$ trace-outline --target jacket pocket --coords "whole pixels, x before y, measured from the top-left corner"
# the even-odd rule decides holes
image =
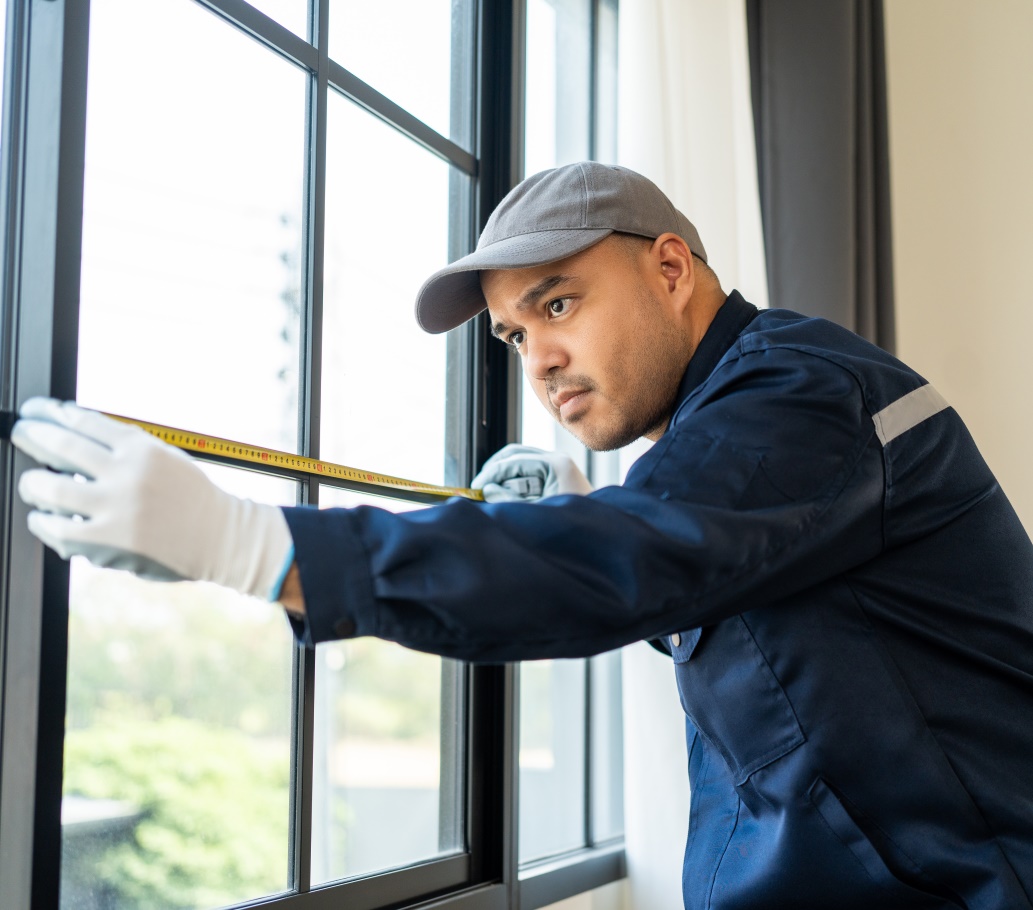
[[[939,896],[913,886],[901,880],[889,867],[873,843],[859,826],[836,794],[823,779],[818,778],[809,791],[810,800],[824,823],[860,864],[868,878],[878,889],[877,897],[881,901],[891,899],[901,902],[891,905],[925,910],[947,910],[951,908],[963,910],[962,906],[944,896]],[[915,867],[916,878],[921,872]]]
[[[702,634],[702,628],[697,628],[666,636],[665,640],[671,656],[676,664],[688,661],[698,644]]]
[[[713,626],[681,634],[679,644],[670,641],[682,706],[693,723],[725,759],[737,786],[742,785],[752,774],[796,748],[806,740],[791,704],[741,616],[734,616]]]

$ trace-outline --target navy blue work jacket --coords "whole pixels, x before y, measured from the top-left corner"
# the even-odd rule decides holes
[[[584,656],[650,638],[670,653],[687,722],[692,801],[683,877],[686,908],[860,910],[951,908],[1014,910],[1033,907],[1033,545],[958,416],[919,375],[883,351],[827,321],[778,310],[759,312],[733,291],[692,358],[668,432],[633,466],[623,486],[531,503],[480,504],[464,500],[399,515],[368,507],[345,510],[286,509],[308,612],[295,631],[305,643],[372,634],[413,648],[476,662]]]

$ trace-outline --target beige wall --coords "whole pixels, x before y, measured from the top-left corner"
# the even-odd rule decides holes
[[[885,0],[893,222],[899,355],[939,388],[969,425],[980,448],[1028,528],[1033,531],[1033,225],[1033,0]]]

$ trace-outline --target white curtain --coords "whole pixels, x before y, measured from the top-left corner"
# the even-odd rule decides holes
[[[655,181],[696,226],[726,290],[735,287],[758,306],[766,306],[767,296],[749,81],[745,4],[734,0],[621,0],[619,11],[618,86],[618,162],[645,174]]]
[[[618,87],[618,162],[649,176],[695,224],[725,291],[735,288],[758,307],[768,305],[749,83],[745,4],[734,0],[621,0],[619,10]],[[681,910],[681,866],[690,806],[683,720],[670,660],[641,642],[623,650],[625,757],[625,821],[629,877],[625,893],[629,910]],[[633,446],[620,457],[624,467],[642,450]]]

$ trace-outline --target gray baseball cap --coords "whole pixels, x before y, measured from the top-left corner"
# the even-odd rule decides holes
[[[474,251],[433,274],[417,293],[416,318],[421,327],[429,333],[441,333],[460,325],[486,308],[478,274],[481,270],[527,268],[561,260],[588,248],[615,231],[653,239],[669,231],[683,238],[692,253],[706,262],[706,253],[695,227],[648,178],[626,168],[591,162],[581,162],[534,174],[513,188],[492,213]]]

